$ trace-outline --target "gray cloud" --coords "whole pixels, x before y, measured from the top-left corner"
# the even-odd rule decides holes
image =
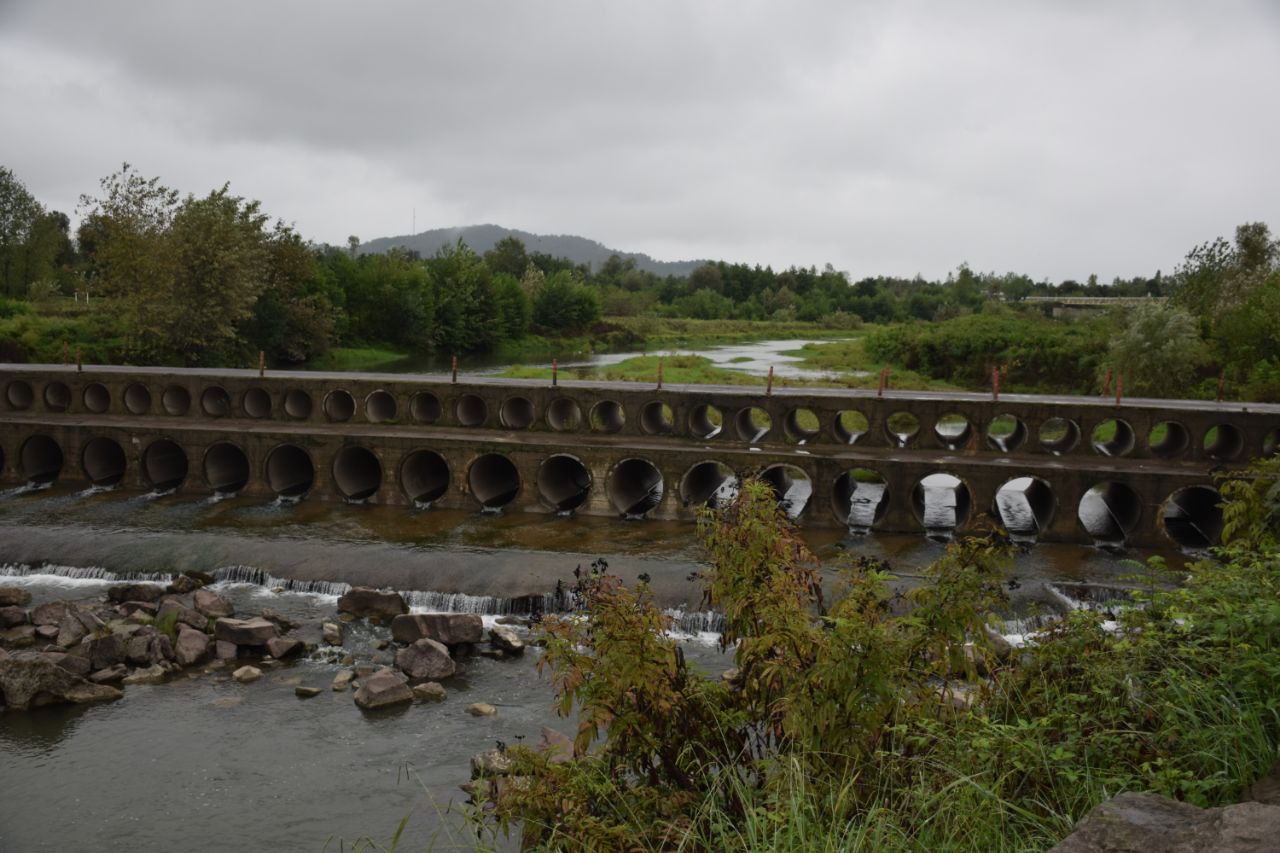
[[[1255,218],[1280,226],[1280,121],[1273,104],[1280,67],[1280,19],[1271,3],[763,3],[759,2],[183,3],[16,3],[0,6],[0,106],[7,117],[2,159],[49,205],[66,210],[124,159],[184,190],[202,192],[226,181],[318,241],[406,233],[416,206],[418,228],[489,222],[543,232],[577,233],[664,258],[718,257],[780,265],[831,263],[854,274],[939,275],[959,264],[1052,278],[1141,274],[1172,267],[1190,246]]]

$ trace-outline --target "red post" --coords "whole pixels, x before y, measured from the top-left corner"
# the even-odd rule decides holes
[[[1123,374],[1117,371],[1116,378],[1116,393],[1115,402],[1117,406],[1121,404],[1121,401],[1123,389]]]
[[[68,343],[64,340],[63,344],[62,353],[62,362],[65,366],[69,361],[69,347]]]
[[[557,359],[553,358],[552,365],[552,386],[555,387],[558,382],[558,363]]]
[[[999,397],[999,390],[1000,374],[998,368],[993,368],[992,373],[992,380],[993,384],[992,389],[993,397],[993,401],[998,401]]]
[[[260,350],[259,355],[259,363],[258,368],[260,377],[265,377],[265,352]]]
[[[766,392],[766,396],[771,396],[774,376],[774,367],[770,365],[768,372]]]
[[[452,356],[451,365],[452,383],[457,384],[457,372],[458,360],[456,355]]]
[[[1225,385],[1225,369],[1221,369],[1219,377],[1217,395],[1217,402],[1222,402],[1224,397]]]
[[[1104,385],[1101,395],[1105,397],[1110,393],[1112,374],[1112,370],[1108,367],[1105,374],[1104,381]]]
[[[657,366],[657,389],[661,391],[663,384],[663,360],[659,358]]]
[[[890,386],[891,370],[890,364],[889,366],[887,363],[883,369],[884,377],[884,389],[888,390]]]
[[[76,362],[78,371],[82,371],[82,353],[81,346],[77,344],[76,353]]]

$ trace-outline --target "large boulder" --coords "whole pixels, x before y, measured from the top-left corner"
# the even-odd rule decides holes
[[[388,668],[383,668],[363,680],[353,696],[354,700],[361,708],[369,710],[407,703],[413,701],[413,694],[403,676]]]
[[[210,638],[201,631],[183,626],[179,631],[174,648],[175,661],[180,665],[185,667],[195,665],[204,661],[208,658],[210,650]]]
[[[211,618],[219,618],[233,616],[234,608],[230,600],[214,591],[202,588],[194,591],[192,595],[194,609]]]
[[[140,666],[147,665],[152,662],[150,653],[151,639],[159,633],[153,628],[143,626],[125,642],[124,655],[128,663]]]
[[[16,653],[0,661],[0,689],[9,708],[19,710],[50,704],[65,703],[81,704],[118,699],[123,695],[120,690],[109,686],[94,684],[46,659],[40,654]]]
[[[258,617],[254,617],[246,619],[224,618],[216,620],[214,634],[216,639],[242,646],[265,646],[267,641],[279,634],[277,626],[268,620]]]
[[[1250,802],[1219,808],[1203,809],[1156,794],[1131,792],[1121,794],[1099,805],[1083,818],[1069,836],[1053,848],[1051,853],[1119,853],[1123,851],[1143,851],[1147,853],[1180,853],[1184,851],[1214,851],[1218,853],[1250,853],[1275,850],[1280,833],[1280,807]]]
[[[396,616],[392,621],[391,628],[393,638],[397,643],[410,644],[422,638],[428,638],[447,646],[451,646],[481,642],[483,638],[483,623],[481,617],[475,614],[429,613],[427,614],[408,614]]]
[[[70,654],[58,652],[44,652],[41,657],[83,678],[91,672],[92,666],[88,658],[78,654]]]
[[[15,605],[6,606],[0,607],[0,629],[5,629],[20,625],[26,624],[28,620],[28,615],[26,610],[19,606]]]
[[[30,603],[31,599],[31,595],[29,591],[21,587],[9,586],[0,586],[0,607],[9,606],[24,606]]]
[[[300,639],[289,637],[276,637],[269,640],[266,645],[266,650],[273,658],[281,660],[299,655],[305,650],[305,645]]]
[[[36,626],[30,625],[18,625],[0,631],[0,647],[6,647],[15,649],[28,647],[34,644],[36,639]]]
[[[448,677],[455,673],[456,665],[450,656],[448,648],[437,641],[427,638],[420,638],[408,646],[398,651],[395,656],[395,664],[412,680],[432,680]]]
[[[183,594],[190,593],[205,585],[205,581],[192,575],[187,573],[183,573],[176,577],[172,583],[167,587],[167,591],[172,593]]]
[[[122,603],[128,601],[148,602],[153,603],[158,601],[165,593],[165,588],[157,584],[145,583],[116,584],[107,589],[108,600],[114,603]]]
[[[510,655],[522,655],[525,649],[525,644],[512,629],[502,626],[496,626],[489,631],[491,644],[496,648]]]
[[[400,593],[383,591],[364,587],[353,587],[339,598],[337,605],[338,611],[368,618],[375,621],[389,621],[400,615],[409,613],[407,605]]]
[[[167,636],[158,633],[149,637],[148,654],[148,659],[153,666],[175,660],[175,655],[172,644]]]
[[[80,656],[85,657],[89,662],[91,671],[101,670],[112,666],[124,660],[126,655],[126,645],[116,634],[110,634],[103,636],[91,636],[84,639],[79,648]]]
[[[172,618],[178,623],[203,631],[207,627],[209,620],[207,616],[194,608],[184,605],[174,597],[170,597],[161,603],[155,617],[157,622],[164,623],[167,619]]]
[[[122,679],[124,685],[156,685],[164,682],[167,677],[167,670],[161,665],[157,663],[145,668],[137,669]]]
[[[57,645],[63,648],[70,648],[77,645],[88,635],[99,631],[105,628],[105,624],[92,612],[86,608],[71,604],[67,604],[59,628]]]
[[[29,621],[38,626],[50,625],[55,626],[60,625],[66,613],[67,603],[63,601],[52,601],[35,607],[31,612]]]

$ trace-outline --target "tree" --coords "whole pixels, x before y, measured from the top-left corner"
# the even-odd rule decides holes
[[[349,255],[354,259],[358,254],[359,247],[361,242],[359,237],[355,235],[350,235],[347,239]]]
[[[533,296],[532,320],[535,325],[546,331],[556,333],[570,333],[582,331],[600,318],[600,305],[598,295],[594,289],[578,280],[572,273],[562,270],[544,279]]]
[[[484,261],[494,275],[503,274],[518,278],[523,275],[530,262],[524,243],[519,239],[513,236],[507,236],[498,241],[493,248],[484,254]]]
[[[8,168],[0,166],[0,275],[3,292],[10,296],[24,296],[29,282],[25,274],[25,259],[21,253],[33,230],[43,213],[43,209],[35,198]]]
[[[1137,306],[1128,316],[1126,327],[1112,341],[1109,351],[1111,364],[1124,375],[1125,388],[1131,393],[1155,396],[1185,396],[1187,387],[1193,382],[1197,369],[1205,360],[1204,346],[1199,336],[1194,318],[1179,307],[1150,304]]]

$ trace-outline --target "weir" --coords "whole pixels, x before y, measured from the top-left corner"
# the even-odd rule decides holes
[[[725,502],[747,476],[759,476],[772,485],[788,513],[804,526],[950,534],[993,522],[1020,539],[1157,547],[1171,543],[1195,549],[1217,541],[1222,525],[1214,476],[1280,448],[1280,405],[1033,395],[795,389],[562,381],[380,374],[141,368],[112,366],[0,365],[0,481],[41,486],[62,480],[149,490],[499,510],[692,520],[701,507]]]

